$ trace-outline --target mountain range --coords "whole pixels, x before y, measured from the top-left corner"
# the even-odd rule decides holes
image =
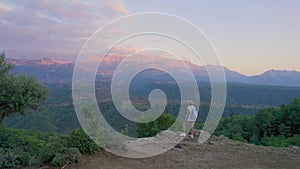
[[[259,75],[251,76],[247,76],[235,71],[229,69],[225,67],[217,66],[213,65],[199,66],[187,61],[184,61],[187,66],[191,69],[198,82],[209,82],[209,77],[205,67],[209,67],[211,71],[212,70],[224,69],[225,74],[227,82],[232,83],[256,84],[263,85],[288,86],[300,86],[300,72],[296,71],[280,70],[269,70]],[[17,74],[21,74],[32,75],[42,82],[71,82],[75,63],[71,62],[51,59],[45,58],[32,60],[22,59],[14,59],[8,58],[7,62],[14,64],[15,68],[13,72]],[[108,57],[105,57],[99,66],[100,68],[97,74],[99,78],[107,78],[112,76],[115,69],[124,57],[119,55],[112,55]],[[183,64],[178,62],[177,60],[168,59],[162,60],[159,62],[149,59],[143,59],[132,64],[139,64],[144,63],[157,64],[159,63],[164,64],[166,63],[173,68],[180,70],[183,69]],[[150,81],[154,79],[155,80],[166,81],[171,77],[164,72],[153,70],[145,72],[147,76],[143,76],[142,80],[146,80]]]

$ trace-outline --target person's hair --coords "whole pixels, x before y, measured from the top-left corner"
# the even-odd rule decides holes
[[[193,105],[195,103],[191,100],[189,100],[188,103],[189,105]]]

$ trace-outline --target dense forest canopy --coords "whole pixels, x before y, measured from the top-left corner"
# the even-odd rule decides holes
[[[254,116],[245,116],[247,115],[223,118],[220,123],[215,133],[217,135],[224,135],[230,138],[237,140],[244,141],[255,144],[270,146],[281,146],[296,145],[300,146],[300,102],[299,98],[294,98],[291,103],[286,105],[282,105],[278,108],[266,108],[261,110]]]

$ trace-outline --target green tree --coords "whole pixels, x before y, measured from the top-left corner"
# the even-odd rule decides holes
[[[170,114],[166,114],[164,113],[155,120],[148,123],[138,123],[137,126],[136,131],[138,135],[138,137],[150,137],[154,136],[158,133],[163,130],[167,130],[175,121],[176,119]],[[146,117],[144,118],[149,118],[151,119],[153,117]]]
[[[7,64],[6,60],[5,62],[5,54],[3,53],[1,54],[0,55],[0,77],[1,77],[6,74],[8,74],[10,70],[14,68],[14,66],[10,64]]]
[[[283,121],[286,127],[286,136],[289,137],[293,135],[297,135],[300,134],[300,102],[299,98],[294,98],[290,104],[281,107],[280,116],[281,114],[281,121]]]
[[[268,136],[275,135],[275,131],[274,131],[275,126],[273,125],[275,120],[275,116],[274,115],[276,111],[274,108],[265,108],[267,109],[263,109],[255,116],[255,120],[258,134],[257,132],[257,134],[260,138],[264,137],[266,135]]]
[[[48,89],[43,85],[38,82],[32,77],[27,77],[23,75],[17,76],[8,72],[13,69],[13,65],[9,64],[5,61],[5,55],[3,52],[0,56],[0,114],[0,127],[6,117],[13,114],[19,114],[23,115],[29,110],[41,110],[48,95]]]

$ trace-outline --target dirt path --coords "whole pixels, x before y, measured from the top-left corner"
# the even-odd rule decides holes
[[[290,169],[296,169],[300,168],[300,148],[296,147],[282,148],[278,148],[257,146],[231,140],[225,137],[214,137],[214,136],[203,144],[198,144],[195,138],[192,140],[188,138],[183,141],[179,144],[179,148],[174,148],[160,155],[154,157],[141,159],[133,159],[120,157],[104,151],[92,156],[86,156],[79,164],[70,164],[64,167],[67,169],[140,169],[171,169],[175,168],[184,169],[207,168],[210,169],[239,168],[248,169],[246,168],[265,169],[276,168],[281,169],[285,168]]]

